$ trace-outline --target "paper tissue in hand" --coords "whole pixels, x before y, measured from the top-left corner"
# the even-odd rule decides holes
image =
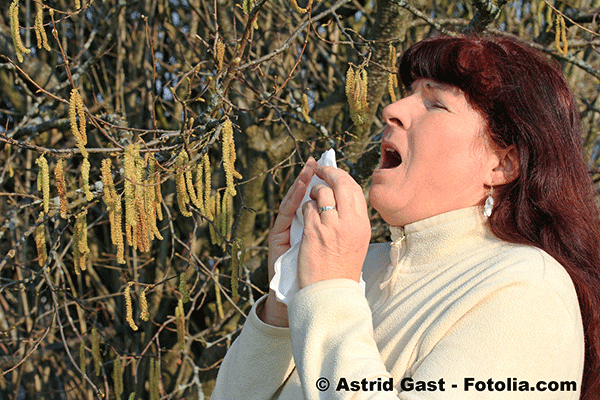
[[[302,206],[308,201],[310,201],[310,191],[315,185],[322,184],[328,186],[326,182],[314,175],[307,187],[305,195],[294,216],[290,229],[290,242],[291,248],[274,262],[274,276],[270,283],[270,288],[276,292],[277,299],[288,306],[293,297],[299,290],[297,279],[298,258],[300,243],[302,239],[304,224]],[[330,166],[336,168],[335,152],[332,148],[323,153],[317,163],[321,166]],[[360,283],[364,290],[364,282],[361,275]]]

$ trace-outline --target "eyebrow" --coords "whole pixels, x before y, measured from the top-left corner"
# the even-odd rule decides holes
[[[443,83],[441,83],[431,80],[427,80],[424,84],[426,87],[437,90],[448,91],[453,91],[454,87],[451,85]]]

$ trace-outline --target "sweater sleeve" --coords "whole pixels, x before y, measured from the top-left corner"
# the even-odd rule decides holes
[[[309,285],[298,292],[288,307],[293,352],[305,399],[328,399],[357,398],[398,399],[397,391],[354,391],[348,386],[349,390],[337,390],[339,385],[350,385],[352,381],[386,381],[391,378],[383,362],[374,339],[370,308],[357,281],[342,279],[334,279]]]
[[[260,320],[257,314],[257,308],[262,306],[266,295],[254,304],[240,334],[227,353],[220,367],[215,386],[211,396],[211,400],[227,400],[239,398],[243,392],[243,399],[256,400],[270,399],[287,378],[294,368],[289,329],[276,327],[267,324]]]

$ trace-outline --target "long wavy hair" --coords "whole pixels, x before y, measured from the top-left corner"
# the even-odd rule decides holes
[[[557,64],[525,44],[509,38],[496,36],[453,37],[437,36],[415,43],[402,56],[399,68],[399,77],[405,87],[409,87],[417,78],[427,78],[456,86],[463,91],[469,104],[483,115],[487,123],[486,135],[494,148],[502,149],[514,145],[518,151],[520,174],[514,181],[494,188],[495,207],[488,223],[496,236],[508,242],[532,245],[541,248],[562,264],[569,274],[577,291],[586,339],[584,372],[581,393],[581,400],[600,399],[600,220],[592,184],[584,159],[579,128],[579,117],[573,96]]]

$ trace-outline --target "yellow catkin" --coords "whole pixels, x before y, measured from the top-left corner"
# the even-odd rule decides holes
[[[140,319],[144,321],[148,321],[149,319],[149,312],[146,294],[148,288],[146,287],[141,291],[140,296],[139,303],[140,301]]]
[[[85,159],[88,157],[88,153],[85,147],[87,144],[87,139],[85,115],[82,98],[77,88],[72,88],[69,103],[69,115],[72,134],[73,134],[76,140],[76,144]],[[79,117],[79,124],[77,120]]]
[[[55,174],[56,186],[58,191],[60,202],[60,217],[66,220],[67,214],[67,208],[68,204],[66,190],[66,184],[64,167],[65,161],[63,158],[59,158],[56,165],[55,170]]]
[[[218,71],[222,70],[223,66],[225,50],[225,45],[223,41],[219,38],[216,42],[215,46],[216,50],[216,58]]]
[[[43,24],[43,7],[38,4],[35,20],[35,30],[37,43],[37,47],[40,49],[43,48],[48,51],[52,50],[49,46],[46,33]]]
[[[232,167],[232,173],[234,178],[240,179],[243,177],[242,176],[239,172],[235,170],[236,153],[235,146],[235,142],[236,141],[232,140],[229,143],[230,147],[230,151],[229,152],[230,156],[230,160],[229,162]],[[232,196],[234,196],[233,193]]]
[[[241,238],[238,238],[233,241],[231,251],[231,256],[232,260],[231,267],[231,280],[232,296],[234,297],[238,296],[238,283],[240,272],[241,267],[243,263],[245,253],[245,249],[243,241]]]
[[[203,169],[203,160],[201,160],[196,164],[195,179],[195,191],[197,195],[196,198],[196,203],[193,204],[199,209],[202,214],[206,214],[206,210],[205,210],[203,198],[204,194]]]
[[[113,366],[113,371],[112,375],[114,387],[115,397],[116,399],[120,399],[123,392],[123,379],[122,362],[120,357],[116,354]]]
[[[357,108],[356,95],[356,91],[357,91],[355,75],[357,75],[354,70],[350,65],[346,75],[346,94],[348,102],[350,114],[351,118],[355,124],[359,125],[359,116]]]
[[[110,197],[115,189],[111,171],[112,167],[111,159],[106,158],[101,161],[101,178],[103,185],[103,189],[104,197],[107,207],[113,199]]]
[[[189,217],[193,215],[187,208],[187,204],[189,204],[190,200],[187,190],[185,179],[185,171],[184,171],[189,160],[186,150],[182,150],[178,155],[176,161],[176,177],[175,175],[176,183],[176,191],[178,204],[181,214],[185,217]]]
[[[87,211],[85,210],[76,216],[73,239],[73,244],[75,268],[75,272],[78,274],[87,269],[87,256],[90,251],[87,241]]]
[[[306,14],[312,5],[313,0],[309,0],[307,5],[306,8],[302,8],[298,5],[297,0],[291,0],[291,4],[295,11],[296,11],[301,14]]]
[[[99,345],[99,335],[96,327],[92,327],[92,355],[94,364],[95,376],[99,376],[100,374],[102,362]]]
[[[9,8],[11,31],[16,56],[19,62],[23,62],[23,54],[28,54],[32,51],[24,46],[21,40],[19,29],[19,0],[14,0],[11,4]]]
[[[84,158],[81,166],[82,184],[82,189],[88,202],[93,200],[94,196],[90,189],[89,183],[90,165],[88,158]]]
[[[236,192],[233,180],[234,176],[235,149],[230,145],[234,142],[233,135],[233,126],[231,120],[227,117],[222,126],[222,152],[223,166],[225,174],[227,191],[232,197],[236,195]]]
[[[37,221],[38,225],[35,230],[35,239],[38,256],[38,264],[42,267],[44,266],[47,260],[46,238],[45,235],[45,226],[42,222],[45,214],[41,212]]]
[[[81,7],[81,1],[79,0],[75,0],[75,7],[76,9],[80,9]]]
[[[133,285],[133,282],[129,282],[125,288],[124,291],[124,295],[126,307],[126,319],[128,323],[132,330],[137,331],[138,327],[135,323],[133,319],[133,310],[131,296],[131,285]]]
[[[117,252],[116,256],[118,264],[125,264],[126,262],[124,258],[124,244],[122,228],[122,213],[121,196],[119,196],[115,193],[113,193],[114,199],[112,203],[113,210],[111,229],[111,236],[113,244],[117,246]]]
[[[185,181],[190,202],[195,205],[198,203],[197,195],[194,184],[193,183],[193,173],[191,169],[189,169],[186,165],[185,177]]]
[[[48,213],[49,209],[50,192],[49,179],[49,170],[47,161],[44,155],[42,155],[35,161],[39,168],[37,183],[37,189],[42,192],[43,200],[43,208],[45,213]]]
[[[116,244],[116,239],[114,236],[115,231],[114,229],[115,221],[114,204],[115,198],[114,193],[116,195],[114,188],[114,183],[111,172],[111,164],[110,159],[103,159],[101,165],[101,178],[103,185],[103,198],[106,205],[109,216],[109,220],[111,228],[111,240],[113,244]]]
[[[183,271],[180,275],[179,286],[179,290],[182,297],[183,304],[184,303],[186,303],[190,301],[190,297],[189,292],[187,286],[187,274]]]
[[[211,196],[211,183],[212,173],[210,163],[210,158],[207,152],[203,157],[203,163],[204,185],[204,195],[205,215],[209,213],[208,206]]]
[[[156,191],[156,188],[150,185],[156,185],[160,186],[160,177],[156,169],[157,165],[155,158],[151,154],[147,153],[147,162],[149,173],[148,181],[149,186],[145,187],[145,202],[146,214],[148,222],[148,232],[151,241],[155,238],[162,240],[164,240],[157,226],[157,215],[161,205],[156,198],[160,191],[160,187]]]
[[[562,37],[562,33],[564,26],[564,18],[559,14],[556,15],[555,45],[557,49],[557,51],[561,53],[561,54],[564,53],[563,49],[561,45]]]
[[[137,243],[134,242],[131,232],[137,225],[137,221],[135,197],[136,173],[135,162],[136,145],[130,144],[126,149],[124,156],[124,184],[125,206],[125,219],[127,227],[127,234],[128,244],[137,248]]]
[[[215,283],[215,295],[216,307],[219,318],[222,319],[224,318],[224,312],[222,303],[221,294],[220,288],[218,284],[219,269],[217,267],[215,270],[215,277],[214,275]]]
[[[148,224],[148,233],[150,241],[154,239],[156,234],[158,230],[156,226],[156,204],[154,200],[155,190],[151,187],[146,187],[144,191],[145,196],[144,201],[145,210]]]
[[[161,177],[159,168],[161,167],[153,155],[150,155],[148,162],[149,162],[151,172],[151,176],[153,176],[154,182],[153,180],[154,190],[154,198],[156,214],[158,220],[162,221],[163,218],[162,209]],[[158,233],[157,237],[162,240],[162,236]]]
[[[362,68],[361,73],[362,80],[361,85],[362,85],[361,90],[361,96],[359,99],[362,116],[363,123],[366,122],[368,111],[368,103],[367,99],[368,91],[368,75],[366,70]]]
[[[229,228],[230,208],[229,204],[231,198],[227,191],[223,193],[220,212],[221,218],[221,223],[220,227],[222,235],[228,239]]]
[[[146,252],[150,251],[150,238],[149,231],[147,223],[147,217],[145,211],[144,203],[143,199],[141,200],[137,200],[136,205],[138,219],[138,223],[136,229],[136,240],[137,246],[141,252]]]
[[[245,15],[249,15],[251,13],[255,6],[255,0],[243,0],[242,5],[242,10],[243,10]]]
[[[350,114],[354,123],[359,126],[365,123],[368,115],[367,88],[368,76],[366,70],[362,69],[362,68],[354,72],[351,66],[347,74],[346,91],[349,104]]]
[[[185,348],[185,314],[182,299],[179,299],[178,304],[175,310],[176,323],[177,329],[178,342],[181,350],[183,351]]]
[[[150,190],[153,188],[147,186],[144,178],[147,164],[146,160],[141,157],[139,153],[139,147],[136,145],[134,154],[135,166],[135,206],[137,223],[135,231],[136,238],[135,239],[137,246],[142,252],[148,252],[150,249],[150,237],[148,223],[148,218],[145,205],[146,190]]]
[[[306,122],[310,123],[311,121],[309,114],[309,109],[308,98],[306,94],[302,94],[302,100],[301,107],[302,115]]]
[[[561,14],[560,18],[561,32],[562,49],[562,53],[563,57],[566,57],[568,53],[568,44],[566,26],[565,20],[563,16]]]
[[[82,373],[85,374],[86,372],[86,368],[87,360],[85,354],[85,343],[83,339],[80,343],[79,352],[80,368]]]

